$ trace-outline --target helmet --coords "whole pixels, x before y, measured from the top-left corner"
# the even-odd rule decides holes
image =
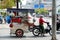
[[[15,16],[14,13],[10,13],[9,15],[11,16]]]
[[[40,17],[43,17],[43,15],[40,15]]]

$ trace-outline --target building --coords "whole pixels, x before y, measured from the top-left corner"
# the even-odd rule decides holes
[[[47,10],[52,10],[52,0],[41,0],[41,4],[42,2],[44,4],[44,8]]]
[[[34,5],[36,4],[40,5],[40,3],[44,4],[44,9],[49,11],[49,15],[50,15],[53,13],[51,12],[52,8],[52,0],[22,0],[26,2],[25,3],[23,1],[22,4],[23,5],[21,5],[23,9],[34,9]],[[24,3],[24,5],[23,4]]]
[[[26,1],[24,6],[23,3],[25,2],[22,2],[22,6],[21,4],[22,8],[25,8],[34,9],[34,5],[36,4],[40,5],[38,4],[43,3],[44,4],[44,8],[48,10],[52,10],[52,0],[29,0],[31,1],[27,0],[23,0]]]
[[[45,4],[44,5],[44,9],[47,10],[48,10],[49,14],[47,15],[52,16],[52,0],[41,0],[41,3]]]
[[[34,9],[34,5],[37,4],[39,4],[39,0],[23,0],[25,1],[25,5],[22,4],[22,6],[21,4],[22,8],[29,9]]]

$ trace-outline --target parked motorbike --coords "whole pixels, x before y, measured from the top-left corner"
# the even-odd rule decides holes
[[[34,36],[39,36],[39,34],[42,34],[42,31],[40,27],[39,26],[35,26],[37,27],[34,27],[32,32]],[[45,30],[44,34],[46,33],[50,33],[48,34],[52,35],[51,31],[52,29],[50,24],[49,23],[48,21],[47,24],[47,28],[43,30]]]

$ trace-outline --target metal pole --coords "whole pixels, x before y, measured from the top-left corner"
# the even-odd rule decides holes
[[[18,1],[20,0],[16,0],[16,4],[17,10],[19,8]],[[18,12],[16,12],[16,16],[18,16]]]
[[[21,0],[17,0],[17,10],[18,8],[22,9],[22,6],[21,5],[22,5],[22,3]],[[20,3],[20,4],[19,4]],[[20,6],[19,6],[20,5]]]
[[[56,40],[56,0],[52,0],[52,39],[50,40]]]
[[[18,0],[17,1],[17,10],[19,8],[18,1]]]
[[[22,9],[21,3],[22,4],[21,0],[17,0],[16,3],[17,1],[17,9],[19,9],[19,4],[20,6],[20,9]],[[18,11],[16,15],[18,16]],[[20,1],[20,4],[19,3]]]

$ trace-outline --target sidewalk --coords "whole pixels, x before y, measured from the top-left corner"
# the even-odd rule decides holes
[[[31,33],[26,33],[25,36],[27,37],[24,37],[20,40],[24,40],[22,39],[27,40],[51,40],[52,38],[53,37],[48,34],[45,34],[45,37],[40,37],[42,36],[36,37],[30,32]],[[59,40],[60,40],[60,34],[56,34],[56,39]],[[60,33],[60,32],[59,31],[59,33]]]
[[[0,24],[0,28],[9,28],[9,24],[5,23],[7,24],[4,23],[2,24]]]
[[[51,40],[52,37],[48,34],[46,34],[46,37],[39,37],[41,36],[37,37],[34,37],[32,33],[28,33],[24,35],[27,36],[20,39],[23,40]],[[9,24],[0,24],[0,29],[9,28]],[[60,30],[56,35],[57,40],[60,40]],[[7,31],[8,31],[8,30],[7,29]]]
[[[53,37],[48,35],[47,37],[40,37],[40,40],[51,40],[52,38]],[[58,34],[56,34],[56,39],[59,40],[60,40],[60,33]]]

